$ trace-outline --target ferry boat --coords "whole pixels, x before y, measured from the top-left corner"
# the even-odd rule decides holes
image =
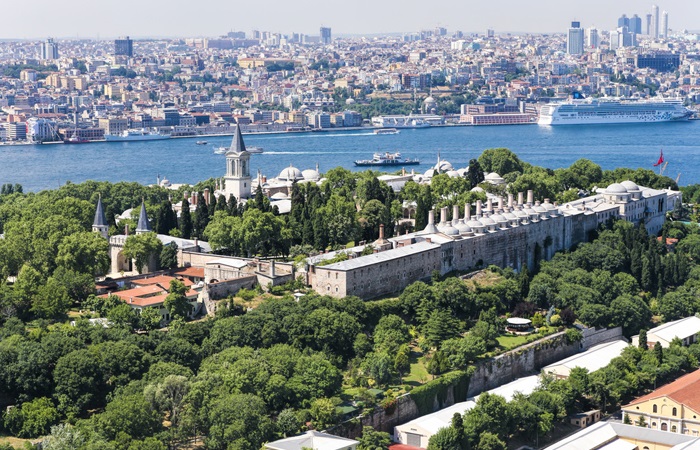
[[[692,112],[683,106],[683,101],[679,99],[643,100],[636,101],[632,100],[579,99],[572,99],[559,103],[549,103],[541,108],[538,125],[569,125],[602,124],[643,123],[652,123],[685,120],[690,118]]]
[[[208,141],[196,141],[196,145],[207,145],[208,143]]]
[[[353,163],[357,166],[394,166],[417,165],[421,162],[417,159],[402,159],[400,152],[392,153],[386,152],[382,154],[378,153],[373,154],[373,159],[369,160],[357,160]]]
[[[406,116],[402,115],[389,115],[385,116],[372,117],[372,123],[375,127],[401,129],[424,128],[431,126],[430,122],[426,121],[424,118],[411,115]]]
[[[105,140],[108,142],[140,141],[169,139],[171,135],[145,129],[132,129],[123,131],[121,134],[113,135],[105,135]]]
[[[379,128],[374,130],[374,134],[377,135],[389,135],[398,134],[399,132],[400,131],[395,128]]]

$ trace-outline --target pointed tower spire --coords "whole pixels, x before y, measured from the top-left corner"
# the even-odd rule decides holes
[[[136,234],[148,233],[152,231],[147,215],[144,201],[142,200],[141,208],[138,222],[136,230]]]
[[[236,125],[235,128],[234,134],[231,145],[229,150],[237,153],[241,153],[247,151],[241,134],[240,125]]]
[[[108,238],[108,223],[105,216],[101,199],[101,195],[99,195],[96,210],[92,227],[92,231],[101,234],[104,238]]]

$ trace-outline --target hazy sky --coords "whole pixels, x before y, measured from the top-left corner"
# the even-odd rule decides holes
[[[19,38],[70,37],[109,38],[120,35],[129,35],[133,37],[156,36],[217,36],[231,30],[248,32],[253,29],[266,30],[284,33],[297,32],[316,35],[321,24],[332,27],[334,35],[416,31],[441,25],[449,30],[478,31],[493,28],[498,32],[563,32],[571,20],[579,20],[583,27],[595,26],[602,30],[614,29],[618,16],[637,14],[643,19],[653,3],[639,0],[541,0],[529,1],[507,0],[355,0],[351,1],[315,0],[64,0],[29,0],[25,2],[13,2],[11,17],[0,21],[0,38]],[[657,3],[661,11],[668,10],[670,29],[700,30],[700,0],[664,0]]]

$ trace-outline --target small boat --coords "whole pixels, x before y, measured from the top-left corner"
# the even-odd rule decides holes
[[[398,134],[399,130],[395,128],[379,128],[374,130],[374,134],[377,135],[389,135]]]
[[[206,141],[196,141],[196,145],[206,145],[209,143]]]
[[[246,151],[249,153],[254,154],[259,154],[263,153],[263,148],[261,147],[246,147]]]
[[[373,155],[373,159],[369,160],[357,160],[353,162],[357,166],[394,166],[417,165],[421,163],[418,159],[411,159],[405,158],[404,160],[399,152],[393,153],[385,152],[384,154],[376,153]]]
[[[224,154],[230,149],[227,147],[216,147],[214,151],[215,154]]]
[[[74,136],[64,139],[64,144],[80,144],[89,143],[90,141],[86,138],[78,136],[72,135]]]

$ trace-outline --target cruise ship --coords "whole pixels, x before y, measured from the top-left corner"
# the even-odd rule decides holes
[[[423,117],[420,117],[412,115],[404,116],[406,115],[389,115],[385,116],[372,117],[372,125],[376,127],[385,128],[403,129],[416,128],[423,128],[430,127],[431,123]]]
[[[105,135],[105,140],[108,142],[120,142],[137,141],[158,140],[169,139],[171,135],[145,129],[132,129],[123,131],[121,134],[113,135]]]
[[[638,101],[628,100],[580,99],[571,99],[564,102],[547,104],[541,108],[538,125],[573,125],[596,124],[647,123],[651,123],[686,120],[692,115],[692,111],[684,107],[682,99],[642,100]]]

